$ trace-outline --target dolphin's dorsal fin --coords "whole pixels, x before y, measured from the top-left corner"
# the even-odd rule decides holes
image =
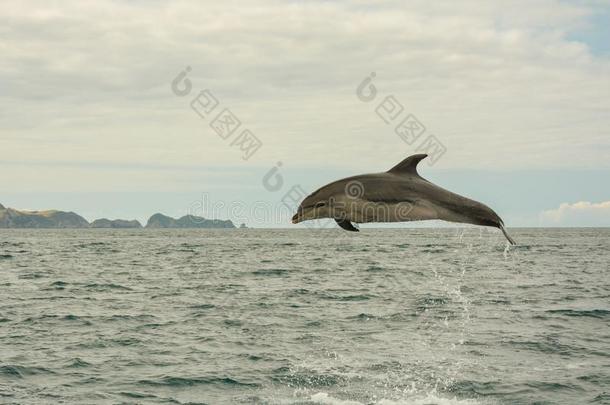
[[[418,175],[416,168],[419,162],[428,156],[427,154],[417,154],[408,157],[387,171],[390,173],[397,174],[411,174]]]

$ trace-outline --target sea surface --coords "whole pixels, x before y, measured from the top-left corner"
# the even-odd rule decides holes
[[[519,246],[508,249],[501,233],[483,228],[446,229],[366,229],[354,234],[335,229],[259,230],[0,230],[0,403],[5,404],[454,404],[610,404],[610,229],[510,229]]]

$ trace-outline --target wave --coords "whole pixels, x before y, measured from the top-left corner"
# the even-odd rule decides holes
[[[290,294],[291,297],[297,294],[309,294],[315,296],[320,299],[325,300],[344,302],[355,301],[367,301],[378,296],[375,294],[353,294],[341,295],[339,290],[333,290],[337,292],[335,293],[327,290],[325,291],[312,291],[304,289],[297,290],[293,290]]]
[[[280,276],[285,274],[289,272],[290,271],[286,269],[275,268],[271,269],[261,269],[253,271],[252,274],[260,276]]]
[[[524,350],[527,350],[544,353],[551,353],[556,354],[569,355],[577,352],[579,348],[558,342],[558,341],[548,339],[545,341],[526,341],[508,340],[505,342],[511,346]]]
[[[604,392],[594,397],[590,402],[594,404],[606,404],[610,403],[610,393],[606,393]]]
[[[55,288],[60,289],[68,285],[69,283],[59,280],[60,281],[56,281],[50,284],[50,286]]]
[[[129,398],[136,399],[155,398],[159,398],[158,397],[154,395],[149,393],[131,392],[127,391],[123,391],[118,393],[121,395]]]
[[[557,309],[559,310],[549,310],[545,311],[546,313],[557,314],[573,317],[591,317],[600,319],[604,319],[610,317],[610,310],[599,309],[585,310]]]
[[[19,247],[25,245],[25,242],[18,242],[6,241],[2,241],[4,242],[0,242],[0,247],[5,246]]]
[[[123,290],[131,291],[133,289],[132,288],[112,283],[91,283],[93,284],[88,284],[84,286],[84,288],[93,289],[99,291],[118,289]]]
[[[18,365],[2,365],[0,368],[0,376],[12,377],[19,378],[23,378],[27,376],[45,374],[55,374],[51,370],[41,367],[30,367]]]
[[[91,363],[89,363],[85,361],[80,358],[76,357],[77,358],[72,359],[68,365],[67,367],[70,368],[82,368],[91,366]]]
[[[229,377],[209,377],[205,378],[201,377],[182,377],[167,376],[154,380],[147,379],[138,381],[139,384],[154,386],[180,387],[200,385],[222,385],[226,386],[258,387],[260,384],[239,381]]]
[[[74,247],[81,248],[82,248],[105,246],[109,244],[105,242],[89,242],[87,243],[81,243],[74,245]]]
[[[198,305],[193,305],[189,306],[189,308],[194,309],[198,309],[203,310],[212,309],[216,307],[215,305],[211,304],[196,304]]]

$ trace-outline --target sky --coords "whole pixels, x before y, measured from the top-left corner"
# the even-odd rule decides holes
[[[287,198],[297,190],[311,191],[339,177],[386,170],[413,153],[428,152],[432,157],[421,163],[420,174],[446,188],[479,200],[493,207],[509,226],[610,226],[610,0],[570,1],[541,0],[527,1],[291,1],[59,1],[3,1],[0,13],[0,167],[3,173],[0,204],[21,209],[59,209],[76,211],[90,220],[101,217],[146,219],[156,211],[179,217],[187,213],[230,219],[253,226],[290,226]],[[408,136],[399,130],[401,123],[417,123],[419,130]],[[233,128],[221,126],[228,113],[240,126]]]

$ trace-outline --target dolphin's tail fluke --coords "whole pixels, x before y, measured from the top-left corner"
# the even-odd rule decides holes
[[[507,239],[511,245],[516,245],[516,243],[508,234],[504,226],[502,225],[501,224],[500,228],[502,232]]]

